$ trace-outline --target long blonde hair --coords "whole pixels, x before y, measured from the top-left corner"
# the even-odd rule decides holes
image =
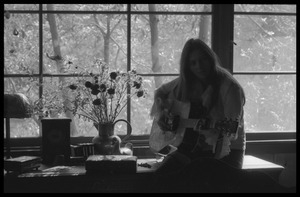
[[[202,40],[198,39],[191,38],[186,42],[184,46],[181,54],[180,65],[180,73],[178,83],[176,87],[173,91],[175,96],[178,100],[186,102],[186,101],[190,101],[192,92],[191,89],[193,82],[196,78],[190,70],[188,65],[189,63],[189,55],[195,50],[200,50],[204,53],[211,63],[211,69],[208,77],[207,78],[207,83],[213,87],[213,92],[212,99],[213,99],[210,106],[213,106],[217,100],[220,87],[223,77],[229,78],[232,82],[236,84],[242,89],[242,88],[235,78],[234,79],[231,73],[224,68],[222,66],[219,58],[213,50],[206,44]]]

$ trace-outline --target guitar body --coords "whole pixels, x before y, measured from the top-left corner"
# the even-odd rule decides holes
[[[198,119],[188,119],[189,114],[190,110],[190,103],[186,103],[179,101],[175,99],[168,99],[162,103],[167,111],[166,113],[170,113],[174,115],[181,117],[178,119],[179,123],[176,128],[172,130],[166,131],[161,130],[158,124],[158,117],[155,117],[152,124],[149,142],[150,148],[153,152],[157,153],[158,152],[168,145],[171,145],[177,147],[181,144],[185,133],[185,128],[192,128],[196,129],[199,133],[204,135],[208,144],[215,146],[217,141],[222,138],[221,149],[222,154],[226,154],[230,152],[229,146],[231,140],[236,139],[239,124],[237,120],[226,119],[216,120],[207,120],[201,119],[201,121]],[[166,118],[169,120],[172,118]],[[213,128],[215,130],[209,130]],[[212,127],[211,122],[213,125]]]
[[[155,153],[159,151],[163,148],[168,145],[172,145],[176,147],[178,147],[182,141],[184,136],[185,131],[185,127],[177,127],[176,132],[172,131],[162,131],[158,125],[157,123],[158,119],[159,118],[155,117],[152,124],[149,141],[150,149]],[[190,111],[190,103],[184,103],[180,101],[173,99],[171,100],[169,99],[165,102],[169,102],[166,105],[169,111],[173,114],[178,115],[182,118],[183,118],[187,119]]]
[[[225,106],[225,102],[226,98],[223,96],[228,94],[227,93],[231,83],[231,80],[224,80],[222,84],[219,100],[211,110],[209,114],[210,118],[196,119],[188,119],[191,105],[189,102],[182,102],[177,100],[173,94],[173,91],[158,91],[155,97],[155,104],[153,105],[156,110],[152,110],[157,114],[151,112],[155,117],[151,129],[149,141],[150,148],[155,154],[168,145],[171,145],[177,147],[182,143],[186,128],[192,128],[196,131],[205,136],[205,142],[208,144],[213,146],[213,151],[215,154],[215,158],[220,158],[229,154],[231,141],[238,139],[238,133],[240,124],[240,119],[238,119],[231,114],[227,115],[230,117],[225,117],[224,108],[229,106]],[[163,118],[163,122],[170,126],[170,131],[165,131],[161,130],[158,124],[159,113],[164,113],[164,112],[172,114],[171,118]],[[209,106],[213,90],[212,86],[208,86],[201,96],[203,106]],[[164,85],[164,90],[171,90],[175,88],[177,81],[174,80]],[[180,116],[179,124],[175,125],[177,121],[173,116]],[[162,108],[167,111],[158,112]],[[160,98],[166,98],[163,100]],[[244,140],[241,137],[240,140]]]

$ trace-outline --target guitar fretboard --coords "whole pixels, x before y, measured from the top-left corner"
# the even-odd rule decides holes
[[[200,120],[198,119],[185,119],[181,118],[179,124],[179,126],[177,127],[182,128],[194,128],[198,122]]]

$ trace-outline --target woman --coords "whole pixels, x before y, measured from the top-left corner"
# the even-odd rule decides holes
[[[245,135],[243,123],[243,107],[245,103],[245,95],[242,87],[227,70],[222,67],[218,57],[204,42],[199,39],[189,39],[186,43],[181,54],[180,65],[180,72],[179,77],[161,86],[155,91],[154,102],[151,112],[154,120],[150,136],[150,146],[155,152],[159,152],[161,149],[169,144],[177,148],[174,152],[168,154],[156,172],[172,172],[181,169],[196,160],[207,158],[213,158],[223,162],[235,168],[242,169],[243,158],[245,150]],[[198,120],[194,126],[182,124],[184,119]],[[177,120],[172,122],[175,116]],[[221,125],[221,129],[215,125]],[[170,119],[172,124],[170,126]],[[237,125],[236,127],[231,125]]]

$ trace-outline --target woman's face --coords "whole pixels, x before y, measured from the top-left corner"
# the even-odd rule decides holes
[[[206,79],[206,77],[208,77],[211,67],[211,62],[209,58],[208,58],[206,54],[200,50],[193,50],[189,57],[189,67],[192,73],[194,73],[198,78],[202,80]]]

